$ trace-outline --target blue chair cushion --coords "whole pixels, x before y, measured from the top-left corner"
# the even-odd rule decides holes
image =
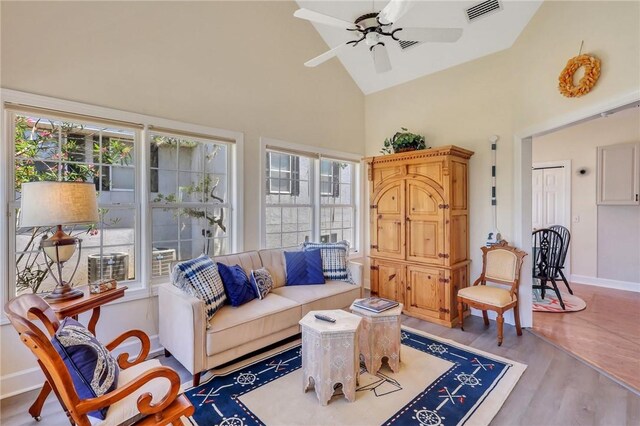
[[[100,343],[86,327],[68,316],[61,323],[51,341],[53,346],[61,357],[70,374],[78,396],[82,399],[98,397],[112,391],[116,388],[119,374],[119,368],[115,359],[106,347]],[[89,413],[90,416],[105,420],[109,406]]]
[[[232,306],[237,307],[256,298],[256,294],[247,276],[242,267],[238,265],[230,266],[218,262],[217,265],[224,287],[226,293]]]
[[[285,285],[289,286],[294,285],[324,284],[325,280],[322,267],[322,260],[320,250],[311,250],[307,251],[284,252],[286,267],[286,281]]]

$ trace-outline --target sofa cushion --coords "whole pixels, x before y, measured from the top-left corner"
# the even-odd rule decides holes
[[[322,243],[306,242],[302,244],[304,251],[319,249],[321,253],[323,273],[326,280],[338,280],[353,283],[353,280],[351,279],[347,265],[347,260],[349,252],[349,242],[345,240],[340,242],[330,243]]]
[[[286,285],[301,285],[324,284],[325,281],[322,269],[322,260],[320,250],[309,250],[311,251],[284,252],[286,265]]]
[[[248,302],[256,298],[256,294],[249,281],[249,279],[241,266],[237,265],[229,266],[219,262],[217,264],[218,270],[222,280],[226,294],[232,306],[236,307]]]
[[[324,310],[348,307],[356,299],[361,297],[360,287],[341,281],[326,281],[325,285],[307,286],[287,286],[274,289],[269,296],[278,295],[286,298],[301,304],[302,316],[312,310]]]
[[[255,299],[243,305],[236,308],[227,305],[222,308],[210,322],[206,338],[206,354],[211,356],[250,341],[285,329],[298,324],[301,317],[301,307],[297,302],[271,293],[262,300]]]
[[[258,253],[262,262],[262,266],[269,270],[273,281],[273,288],[284,286],[286,281],[286,269],[285,264],[284,251],[299,251],[301,247],[293,247],[284,249],[280,248],[260,250]]]
[[[118,382],[119,368],[114,357],[106,347],[100,343],[84,325],[69,317],[63,320],[50,342],[59,354],[69,373],[79,397],[85,399],[99,397],[115,389]],[[110,407],[106,407],[89,413],[90,415],[100,419],[104,419]]]
[[[208,321],[227,300],[222,281],[218,272],[217,266],[209,256],[203,254],[197,258],[178,263],[173,267],[172,276],[172,281],[174,285],[189,294],[202,300],[205,304],[205,312]]]
[[[228,265],[226,266],[240,265],[247,275],[248,277],[252,269],[257,269],[263,266],[260,257],[256,251],[242,252],[244,253],[233,254],[222,256],[216,256],[214,261]]]

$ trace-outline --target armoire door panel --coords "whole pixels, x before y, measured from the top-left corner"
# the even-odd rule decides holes
[[[413,164],[408,167],[408,173],[412,175],[419,175],[427,177],[442,185],[443,181],[443,162],[431,162],[433,163],[419,164]]]
[[[404,266],[399,265],[382,261],[376,261],[374,273],[375,273],[377,280],[377,296],[388,299],[403,302],[403,296],[404,276],[405,270]]]
[[[468,225],[467,214],[463,215],[453,215],[450,220],[450,264],[453,264],[467,260],[469,254],[468,245],[469,237],[468,239],[467,223]]]
[[[422,315],[436,318],[440,317],[442,313],[440,309],[442,305],[441,294],[443,271],[437,269],[409,266],[407,269],[407,281],[406,292],[407,310]]]
[[[404,214],[405,210],[404,201],[404,195],[405,181],[396,181],[388,184],[382,188],[374,199],[371,207],[371,245],[370,250],[371,256],[378,256],[397,259],[405,259],[405,227]]]
[[[395,219],[386,219],[382,218],[377,220],[377,243],[375,249],[378,253],[398,257],[403,257],[403,240],[400,236],[403,226],[399,220]]]
[[[467,210],[467,165],[468,164],[456,161],[451,161],[451,173],[452,179],[450,208],[454,210]]]
[[[444,201],[438,192],[432,187],[422,182],[416,181],[407,182],[407,260],[424,262],[441,265],[446,261],[445,245],[444,210]]]
[[[422,221],[412,220],[407,223],[409,244],[407,253],[409,260],[416,258],[427,258],[438,263],[442,257],[438,257],[439,250],[438,239],[438,227],[441,225],[437,222],[429,221]]]

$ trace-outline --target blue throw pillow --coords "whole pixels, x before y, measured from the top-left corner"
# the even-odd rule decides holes
[[[174,267],[172,274],[172,281],[174,285],[189,294],[202,300],[205,304],[205,311],[208,322],[217,311],[223,306],[227,299],[225,293],[224,287],[215,262],[207,255],[203,254],[197,258],[178,263]]]
[[[266,268],[259,268],[259,269],[251,271],[250,278],[251,284],[258,297],[260,300],[264,299],[273,287],[273,281],[271,276],[269,272]]]
[[[310,251],[284,252],[286,264],[286,286],[294,285],[325,284],[322,266],[322,260],[320,250],[308,250]]]
[[[67,316],[62,322],[51,340],[52,344],[61,357],[71,376],[75,388],[80,398],[84,399],[98,397],[112,391],[116,388],[119,374],[119,368],[114,358],[106,347],[96,340],[92,333],[80,323]],[[90,416],[105,420],[109,407],[88,413]]]
[[[226,293],[232,306],[237,307],[256,298],[256,295],[251,285],[247,276],[242,267],[238,265],[230,266],[218,262],[217,265]]]

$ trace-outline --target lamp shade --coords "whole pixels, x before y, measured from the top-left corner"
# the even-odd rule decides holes
[[[42,181],[22,184],[21,197],[20,227],[49,226],[94,223],[99,221],[95,184],[88,182],[72,182]]]

